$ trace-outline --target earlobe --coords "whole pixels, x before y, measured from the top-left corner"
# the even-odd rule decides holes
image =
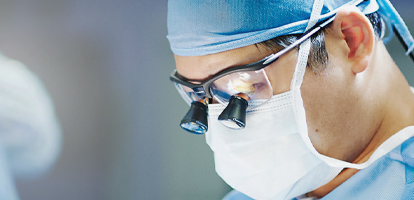
[[[369,21],[363,13],[357,8],[353,6],[346,6],[339,10],[331,27],[337,33],[341,36],[347,46],[348,50],[346,55],[348,60],[352,62],[351,69],[354,74],[356,74],[364,71],[368,65],[373,49],[375,39],[374,34],[373,28]]]

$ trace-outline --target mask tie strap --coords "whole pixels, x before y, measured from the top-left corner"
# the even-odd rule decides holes
[[[293,110],[295,115],[296,123],[302,140],[311,152],[316,156],[320,157],[321,156],[316,150],[313,146],[308,135],[308,131],[307,126],[305,110],[303,103],[303,100],[301,96],[301,92],[300,88],[302,84],[304,75],[305,73],[311,46],[311,40],[310,38],[300,45],[298,55],[298,60],[296,64],[295,70],[291,84]],[[324,1],[322,0],[315,0],[313,6],[312,12],[307,26],[306,31],[317,24],[320,14],[322,10]],[[318,184],[318,187],[324,185],[339,173],[343,169],[339,168],[335,168],[330,171],[328,176]]]
[[[308,57],[310,50],[310,37],[309,39],[302,43],[299,47],[298,57],[298,61],[296,64],[294,75],[291,84],[291,90],[295,88],[300,88],[301,85],[303,81],[303,78],[306,68]],[[324,0],[315,0],[313,5],[312,10],[309,21],[306,28],[305,32],[317,24],[318,21],[323,7]]]
[[[308,39],[300,45],[298,55],[298,60],[295,67],[295,72],[294,72],[291,84],[291,88],[293,99],[292,97],[292,102],[296,120],[300,134],[303,140],[308,147],[314,154],[318,155],[316,150],[313,146],[308,136],[307,126],[305,112],[302,100],[300,89],[306,69],[308,57],[310,51],[311,39]],[[323,6],[324,0],[315,0],[313,6],[311,14],[306,30],[310,29],[312,27],[317,23],[321,13]]]

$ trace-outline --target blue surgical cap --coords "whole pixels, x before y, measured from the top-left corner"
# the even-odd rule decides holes
[[[282,35],[299,34],[304,33],[310,18],[314,1],[312,0],[251,0],[247,1],[225,0],[169,0],[168,7],[168,38],[172,50],[176,55],[185,56],[194,56],[211,54],[259,43]],[[320,14],[319,21],[322,21],[336,14],[338,8],[346,4],[355,5],[365,14],[372,13],[378,11],[384,11],[383,17],[388,11],[396,12],[388,0],[325,0]],[[393,22],[399,23],[403,22],[397,13],[392,13],[387,19],[393,20],[397,15],[398,19]],[[414,43],[410,34],[404,24],[406,31],[411,39],[406,40],[407,47],[412,47]],[[383,8],[379,6],[387,6],[391,5],[392,9],[387,7]]]

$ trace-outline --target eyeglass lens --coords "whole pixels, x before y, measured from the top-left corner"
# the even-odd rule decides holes
[[[233,96],[241,96],[248,101],[261,100],[267,100],[271,98],[273,91],[269,81],[265,73],[264,69],[260,69],[262,70],[236,72],[226,75],[217,79],[211,84],[210,89],[213,96],[218,102],[224,105],[227,105],[232,95]],[[204,92],[196,91],[186,86],[182,85],[178,83],[174,83],[177,89],[185,101],[189,104],[195,101],[199,101],[203,99],[203,96],[199,94]],[[249,107],[254,107],[258,106],[257,102],[256,104],[249,104]]]
[[[262,99],[270,99],[273,93],[270,83],[263,69],[262,70],[235,72],[230,74],[222,77],[214,81],[211,86],[211,90],[214,97],[217,101],[224,105],[227,105],[231,96],[240,96],[249,101],[257,100]]]

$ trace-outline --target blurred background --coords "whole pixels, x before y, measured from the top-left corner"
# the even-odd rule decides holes
[[[43,176],[37,179],[17,180],[18,189],[22,200],[71,200],[76,199],[95,200],[162,200],[166,199],[179,200],[216,200],[224,196],[230,189],[214,172],[213,155],[202,136],[191,135],[181,130],[177,124],[188,108],[167,78],[175,66],[166,37],[167,32],[166,25],[167,1],[120,0],[116,1],[104,0],[69,0],[65,1],[47,0],[1,0],[0,7],[0,51],[7,56],[21,61],[41,78],[49,91],[54,101],[63,132],[63,145],[61,155],[55,166]],[[388,45],[391,53],[409,80],[414,86],[414,65],[408,58],[403,56],[403,49],[395,39]],[[414,33],[413,3],[409,0],[392,1]]]

